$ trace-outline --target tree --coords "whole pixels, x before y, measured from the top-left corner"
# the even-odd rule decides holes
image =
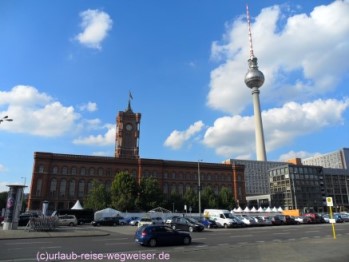
[[[197,210],[198,208],[198,194],[194,192],[195,191],[190,188],[185,192],[183,199],[184,199],[184,202],[187,206],[189,212],[189,207],[192,207],[192,210]]]
[[[211,187],[208,186],[204,188],[201,195],[201,199],[202,207],[205,208],[217,208],[218,204],[218,199]]]
[[[139,199],[137,203],[141,209],[146,211],[147,210],[155,208],[159,206],[163,203],[163,195],[162,191],[158,182],[155,178],[151,177],[142,177],[140,182],[139,189],[139,193],[138,195]]]
[[[2,208],[6,208],[7,198],[8,196],[8,192],[1,192],[0,195],[0,210],[2,210]]]
[[[115,177],[112,183],[111,190],[111,194],[112,206],[118,210],[124,211],[131,210],[135,210],[136,206],[136,200],[138,196],[138,186],[135,178],[128,174],[129,173],[121,172],[115,175]]]
[[[227,187],[222,187],[219,193],[219,207],[223,209],[225,209],[232,210],[235,206],[235,201],[232,193],[229,191]]]
[[[103,209],[110,205],[111,203],[110,195],[108,193],[105,187],[102,183],[95,179],[92,182],[92,190],[89,192],[87,197],[86,197],[84,205],[85,205],[85,208],[90,208],[94,210],[98,210]]]

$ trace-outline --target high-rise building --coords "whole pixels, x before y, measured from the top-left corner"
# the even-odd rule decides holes
[[[302,159],[302,163],[306,165],[314,165],[321,166],[327,168],[349,169],[349,148],[343,148],[334,152],[324,154]]]
[[[258,162],[259,161],[267,161],[264,137],[261,111],[259,96],[259,92],[260,94],[259,88],[263,85],[264,81],[264,76],[262,72],[258,68],[257,58],[254,55],[252,42],[252,38],[248,8],[246,5],[249,34],[250,50],[250,57],[248,61],[249,67],[247,74],[245,76],[245,83],[252,91],[255,125],[256,152]]]

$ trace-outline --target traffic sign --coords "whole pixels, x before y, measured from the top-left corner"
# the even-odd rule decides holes
[[[332,207],[333,206],[333,202],[332,197],[326,197],[326,200],[327,206]]]

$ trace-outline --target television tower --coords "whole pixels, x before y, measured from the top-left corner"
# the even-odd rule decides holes
[[[259,92],[260,94],[259,88],[263,85],[264,81],[264,76],[262,72],[258,70],[258,66],[257,59],[254,55],[253,51],[252,38],[249,12],[247,4],[246,6],[247,18],[249,34],[250,56],[248,63],[249,67],[248,71],[245,76],[245,83],[252,91],[255,125],[256,150],[257,160],[260,161],[267,161],[266,154],[265,143],[264,139],[263,128],[261,113],[259,97]]]

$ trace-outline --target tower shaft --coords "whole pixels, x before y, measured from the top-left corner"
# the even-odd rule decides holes
[[[252,91],[253,102],[254,112],[255,132],[256,146],[256,150],[257,160],[260,161],[267,161],[266,154],[265,144],[262,120],[259,96],[259,89],[253,86]]]

